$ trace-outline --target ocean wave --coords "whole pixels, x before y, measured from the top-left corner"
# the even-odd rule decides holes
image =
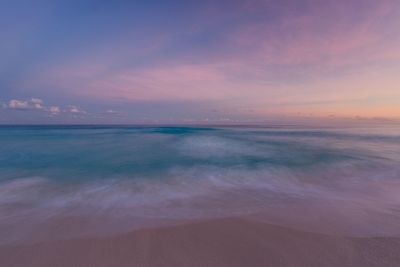
[[[30,225],[39,225],[52,220],[65,217],[105,218],[117,220],[131,218],[132,226],[143,227],[149,222],[160,220],[177,220],[200,219],[236,216],[255,214],[264,214],[264,219],[280,223],[289,222],[294,224],[305,220],[302,214],[277,214],[281,210],[302,209],[306,208],[309,213],[329,212],[323,220],[327,221],[340,218],[343,228],[357,225],[358,230],[351,233],[376,234],[380,232],[394,234],[400,233],[399,224],[399,212],[400,200],[399,196],[400,184],[397,169],[388,170],[380,169],[357,169],[348,166],[338,165],[333,169],[315,169],[311,171],[295,172],[280,169],[236,170],[224,170],[212,168],[193,168],[189,170],[174,170],[167,178],[159,180],[114,178],[105,180],[73,184],[58,183],[50,179],[38,178],[26,178],[0,183],[0,228],[26,220],[30,220]],[[381,219],[387,216],[388,227],[381,223],[379,229],[374,229],[377,225],[371,224],[371,220]]]
[[[0,243],[23,239],[33,235],[44,225],[52,225],[62,218],[77,218],[88,221],[88,227],[79,229],[76,233],[98,233],[117,222],[122,227],[109,227],[120,230],[144,227],[163,221],[174,221],[252,215],[256,215],[269,222],[329,232],[329,225],[347,234],[381,235],[400,235],[400,183],[399,144],[393,139],[376,139],[345,137],[336,133],[282,132],[271,133],[271,130],[225,129],[212,130],[148,128],[129,129],[83,129],[89,132],[94,131],[99,135],[79,134],[80,129],[57,129],[52,134],[45,130],[36,130],[35,135],[10,136],[0,139],[0,230],[3,234]]]

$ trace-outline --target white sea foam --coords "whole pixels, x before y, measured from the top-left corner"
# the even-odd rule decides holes
[[[352,235],[400,235],[400,181],[399,146],[393,138],[388,141],[380,137],[356,139],[354,135],[314,132],[280,133],[260,131],[256,133],[245,131],[193,132],[163,135],[162,131],[125,132],[120,136],[117,131],[110,132],[98,131],[96,138],[91,139],[91,129],[84,135],[68,136],[60,130],[65,136],[57,144],[43,145],[41,140],[20,147],[20,139],[13,145],[3,141],[3,159],[9,163],[0,174],[11,176],[0,181],[0,243],[44,238],[39,230],[53,229],[52,238],[69,237],[73,234],[99,234],[108,229],[123,231],[160,224],[164,222],[237,216],[253,216],[269,222],[323,232],[336,231]],[[57,229],[58,221],[79,220],[78,228],[60,233]],[[29,177],[18,170],[27,166],[43,166],[44,172],[40,175]],[[39,150],[38,147],[52,147],[54,150]],[[27,168],[29,172],[35,173],[36,169]]]
[[[400,183],[397,172],[371,169],[356,170],[338,165],[336,169],[324,169],[300,172],[284,171],[275,169],[239,170],[224,170],[212,168],[193,168],[189,170],[173,170],[175,176],[160,180],[131,180],[122,178],[74,184],[60,184],[45,178],[27,178],[4,182],[0,186],[0,229],[6,229],[12,225],[23,224],[29,219],[29,228],[24,231],[33,230],[35,226],[65,217],[106,218],[104,226],[111,221],[125,220],[124,224],[129,229],[145,226],[158,220],[182,220],[258,214],[263,214],[262,218],[276,223],[297,224],[317,223],[315,219],[303,217],[318,213],[322,222],[336,221],[336,229],[340,226],[349,234],[400,234]],[[103,230],[100,226],[103,222],[96,221],[97,227]],[[298,214],[301,209],[306,209],[306,213]]]

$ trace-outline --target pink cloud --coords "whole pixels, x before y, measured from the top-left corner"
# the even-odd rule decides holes
[[[49,111],[52,115],[56,115],[60,114],[61,110],[60,107],[55,106],[51,106],[50,108],[49,106]]]
[[[270,24],[263,22],[245,25],[230,33],[231,46],[236,47],[236,52],[244,54],[244,60],[248,62],[261,62],[265,64],[294,65],[314,64],[319,68],[340,68],[351,65],[357,65],[396,58],[400,59],[399,38],[400,31],[398,22],[382,23],[383,18],[396,16],[396,7],[400,6],[392,1],[376,1],[368,10],[364,10],[350,1],[346,4],[327,2],[318,2],[310,7],[306,13],[294,14],[289,9],[278,24]],[[365,14],[356,16],[356,8],[360,9]]]
[[[74,58],[68,63],[43,72],[43,76],[39,76],[35,84],[39,86],[56,87],[71,94],[90,99],[129,101],[219,101],[220,105],[233,107],[240,103],[246,110],[271,110],[281,103],[280,112],[313,109],[317,106],[331,110],[342,107],[337,103],[367,102],[368,97],[381,94],[393,95],[394,90],[389,82],[370,80],[371,72],[385,72],[384,66],[400,60],[400,22],[397,18],[399,2],[387,0],[375,1],[308,1],[301,12],[292,7],[297,5],[278,5],[280,10],[275,10],[272,1],[248,1],[244,9],[239,8],[225,17],[221,8],[206,10],[210,18],[197,28],[185,28],[184,34],[198,33],[208,29],[213,21],[219,22],[232,19],[240,19],[242,10],[247,15],[254,13],[276,16],[270,24],[267,18],[248,20],[239,25],[233,23],[232,29],[228,28],[220,35],[220,44],[215,51],[194,52],[188,56],[177,53],[176,57],[158,59],[142,66],[131,64],[137,58],[149,56],[183,32],[175,32],[150,38],[155,42],[145,42],[134,49],[127,49],[129,42],[112,42],[109,47],[103,45],[79,59]],[[398,80],[391,74],[385,77],[394,84]],[[68,113],[80,113],[81,109],[70,107]],[[103,52],[116,51],[103,57]],[[241,1],[234,1],[237,6],[242,7]],[[342,72],[346,74],[338,77],[335,72]],[[147,43],[151,44],[145,50]]]
[[[64,111],[64,112],[74,114],[86,114],[88,113],[84,110],[83,110],[76,106],[71,105],[67,107]]]
[[[29,100],[18,100],[14,99],[9,101],[9,103],[4,105],[4,108],[12,110],[17,110],[34,111],[38,111],[50,114],[51,115],[58,115],[62,112],[61,111],[60,107],[56,106],[45,106],[44,101],[38,98],[32,98]]]
[[[42,110],[46,107],[43,106],[43,101],[40,99],[36,98],[32,98],[29,100],[16,100],[14,99],[9,101],[8,105],[6,106],[10,109],[30,110]]]

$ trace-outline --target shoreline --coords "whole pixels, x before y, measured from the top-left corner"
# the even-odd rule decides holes
[[[97,267],[104,266],[243,266],[398,266],[400,262],[400,237],[346,237],[335,235],[328,235],[303,231],[242,218],[217,219],[148,229],[137,230],[124,234],[107,237],[95,238],[80,238],[20,245],[0,245],[0,265],[11,267],[28,266],[32,267],[73,266]]]

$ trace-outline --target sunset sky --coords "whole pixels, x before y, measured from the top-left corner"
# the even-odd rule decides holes
[[[400,1],[393,0],[168,0],[105,1],[101,0],[1,0],[0,8],[0,123],[187,123],[206,122],[227,123],[257,121],[286,118],[400,118]]]

